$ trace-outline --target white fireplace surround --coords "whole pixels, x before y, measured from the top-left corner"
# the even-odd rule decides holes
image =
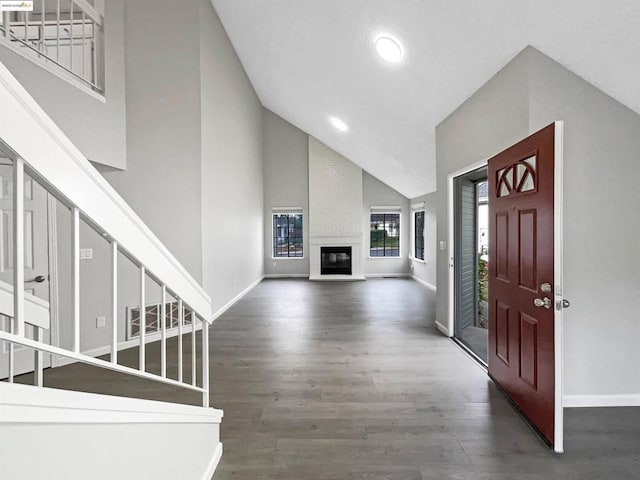
[[[364,280],[364,265],[363,234],[362,169],[317,140],[310,136],[309,141],[309,244],[310,280],[334,281],[345,280]],[[333,274],[321,275],[321,247],[352,247],[352,275]]]
[[[310,280],[331,281],[360,280],[365,280],[363,273],[363,262],[364,260],[362,246],[362,236],[349,238],[342,236],[340,237],[318,237],[311,239],[309,252],[310,258]],[[321,247],[351,247],[352,275],[347,275],[333,274],[325,275],[321,275]]]

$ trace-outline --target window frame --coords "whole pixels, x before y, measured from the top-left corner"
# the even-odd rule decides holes
[[[272,260],[300,260],[305,258],[305,243],[304,226],[305,222],[303,209],[297,207],[277,208],[273,207],[271,211],[271,256]],[[302,256],[275,256],[275,240],[276,238],[274,234],[275,223],[275,217],[279,215],[285,215],[289,216],[296,215],[300,215],[302,223],[302,246]]]
[[[402,258],[403,251],[402,250],[402,236],[404,231],[402,221],[402,207],[386,207],[382,209],[379,207],[375,207],[371,206],[369,211],[368,222],[369,227],[368,232],[369,245],[368,252],[368,258],[373,259],[398,259]],[[391,255],[371,256],[371,215],[398,215],[398,255]],[[386,252],[386,246],[385,248],[385,254]]]
[[[426,217],[426,211],[424,206],[412,210],[412,237],[411,256],[412,260],[423,263],[426,263],[425,254],[426,248],[425,239]],[[423,258],[416,257],[416,249],[417,245],[416,242],[417,238],[416,221],[416,215],[421,212],[423,215],[422,244],[423,253]]]

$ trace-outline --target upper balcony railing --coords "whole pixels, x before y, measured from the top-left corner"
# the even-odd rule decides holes
[[[34,0],[33,11],[4,12],[0,26],[0,41],[35,61],[51,67],[69,75],[101,94],[104,90],[104,43],[103,14],[94,6],[95,2],[86,0]]]
[[[26,92],[4,66],[0,64],[0,228],[0,322],[0,377],[12,382],[16,373],[35,371],[35,384],[43,385],[43,368],[59,357],[199,392],[205,408],[209,401],[209,356],[208,327],[212,319],[211,299],[202,288]],[[167,338],[177,335],[177,369],[167,370]],[[138,362],[124,364],[118,360],[118,350],[124,346],[138,346]],[[150,357],[156,351],[146,350],[148,340],[160,341],[159,358]],[[100,353],[109,354],[108,360],[96,358]]]

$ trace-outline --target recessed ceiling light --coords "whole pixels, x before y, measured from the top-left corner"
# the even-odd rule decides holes
[[[392,63],[397,63],[401,61],[403,57],[403,50],[399,41],[391,36],[386,34],[378,36],[375,43],[378,54],[386,61]]]
[[[336,117],[330,117],[330,121],[333,126],[338,130],[342,132],[346,132],[348,129],[348,127],[346,123],[340,119]]]

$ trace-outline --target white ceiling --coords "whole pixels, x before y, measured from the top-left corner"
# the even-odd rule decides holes
[[[529,44],[567,67],[640,114],[640,0],[268,0],[212,0],[263,105],[356,163],[409,198],[435,190],[435,126]],[[381,32],[390,33],[403,43],[405,56],[401,65],[388,65],[375,53],[374,38]],[[338,132],[328,121],[329,115],[343,119],[351,127],[347,133]]]

